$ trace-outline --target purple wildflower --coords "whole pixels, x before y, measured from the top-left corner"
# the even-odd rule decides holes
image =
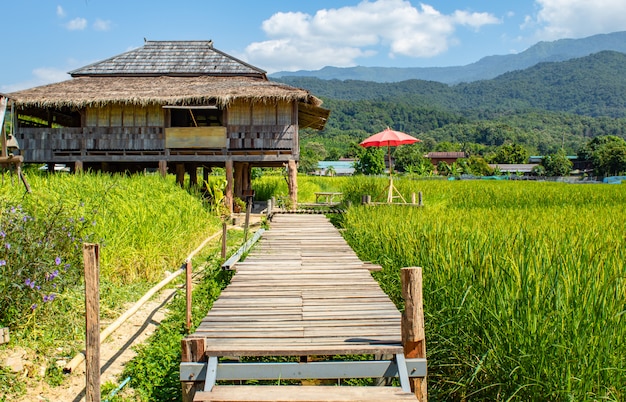
[[[5,245],[6,249],[11,249],[11,244],[10,243],[6,243]]]
[[[38,306],[37,304],[32,304],[30,308],[32,309],[30,310],[35,310]]]
[[[34,281],[31,281],[30,277],[29,279],[28,277],[25,281],[25,285],[31,287],[31,289],[34,285]]]
[[[57,266],[61,264],[61,259],[60,257],[56,257],[55,260],[55,265],[57,265]]]
[[[6,232],[2,230],[0,230],[0,237],[4,238],[5,236],[6,238]]]
[[[1,261],[0,259],[0,266],[5,266],[6,264],[6,260],[2,259]]]

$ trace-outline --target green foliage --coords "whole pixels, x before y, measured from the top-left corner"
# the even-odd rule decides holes
[[[542,182],[448,181],[398,180],[396,184],[401,192],[423,191],[426,207],[414,208],[404,206],[354,207],[344,216],[344,236],[362,259],[381,264],[384,270],[374,275],[395,303],[402,308],[399,268],[420,265],[424,270],[424,306],[429,367],[429,398],[436,400],[610,400],[617,401],[626,398],[626,324],[624,310],[626,303],[626,247],[623,228],[626,223],[626,186],[584,186]],[[358,196],[373,184],[373,179],[354,178],[348,197]]]
[[[518,144],[506,144],[499,147],[495,153],[488,156],[487,159],[490,163],[509,164],[521,164],[528,163],[529,153],[524,147]]]
[[[178,293],[168,307],[169,313],[149,340],[136,349],[137,355],[125,367],[121,377],[131,377],[130,385],[140,397],[142,401],[176,401],[181,400],[181,392],[179,374],[179,367],[181,356],[181,340],[186,334],[186,299],[184,293]],[[229,282],[232,276],[232,272],[221,270],[221,259],[217,258],[219,244],[213,250],[205,261],[194,261],[194,266],[201,264],[206,264],[206,268],[202,273],[199,283],[194,285],[193,295],[192,328],[197,327],[222,290]],[[229,233],[229,248],[233,248],[242,242],[242,233]]]
[[[298,170],[303,173],[310,173],[316,170],[318,162],[325,159],[327,155],[327,152],[323,144],[316,142],[311,141],[304,144],[301,148],[299,165]]]
[[[456,161],[457,165],[461,168],[463,174],[466,174],[478,176],[490,176],[494,174],[494,169],[490,167],[488,163],[481,157],[473,155],[468,158],[461,158]]]
[[[376,175],[384,173],[385,169],[385,164],[384,160],[386,148],[376,147],[369,147],[361,150],[357,160],[354,162],[355,173],[360,173],[366,175]]]
[[[85,213],[84,208],[69,211],[61,205],[51,207],[36,218],[20,206],[1,199],[0,222],[0,304],[0,324],[13,328],[22,322],[23,318],[36,310],[46,312],[48,304],[53,302],[65,289],[80,285],[82,276],[81,261],[81,242],[89,241],[93,217]]]
[[[592,162],[594,167],[594,173],[599,176],[619,175],[621,173],[626,172],[626,141],[616,136],[601,136],[590,140],[584,148],[580,151],[579,156],[584,159]]]
[[[548,155],[543,159],[542,164],[545,169],[545,175],[554,177],[557,176],[567,176],[570,174],[573,164],[567,157],[563,149],[555,154]]]

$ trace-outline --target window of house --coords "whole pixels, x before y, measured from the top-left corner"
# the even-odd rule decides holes
[[[198,127],[219,126],[223,126],[223,111],[216,108],[205,108],[197,107],[195,108],[171,108],[171,127]]]

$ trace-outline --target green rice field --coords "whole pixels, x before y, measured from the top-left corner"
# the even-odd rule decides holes
[[[396,181],[397,186],[408,200],[411,192],[423,192],[424,208],[397,205],[361,206],[355,203],[364,194],[376,194],[384,188],[386,180],[361,177],[344,183],[343,193],[356,204],[341,219],[344,236],[363,260],[379,263],[384,269],[374,275],[400,309],[404,306],[400,295],[399,270],[404,266],[422,266],[424,271],[424,304],[429,372],[428,385],[430,400],[626,400],[626,185],[589,185],[540,182],[490,181]]]

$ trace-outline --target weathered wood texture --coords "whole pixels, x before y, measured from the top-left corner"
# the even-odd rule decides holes
[[[226,127],[172,127],[165,129],[165,148],[227,148]]]
[[[329,221],[322,215],[275,215],[271,226],[245,260],[237,264],[237,273],[191,337],[205,339],[205,351],[208,356],[290,356],[348,354],[393,354],[402,352],[400,322],[400,313],[371,276],[365,263],[360,260]]]
[[[86,323],[86,367],[85,371],[86,383],[85,394],[87,402],[98,402],[101,400],[100,389],[100,346],[99,293],[99,244],[85,244],[83,247],[83,252],[85,275],[85,301],[86,307],[85,311]]]
[[[403,298],[405,301],[405,307],[402,317],[402,339],[404,347],[404,353],[406,358],[426,358],[426,346],[423,305],[422,284],[422,267],[410,267],[401,269],[402,293]],[[410,380],[411,382],[411,387],[420,402],[427,402],[427,395],[426,378],[414,378]]]
[[[212,392],[200,392],[195,395],[194,402],[212,401],[217,402],[331,402],[353,402],[357,401],[368,402],[411,401],[415,401],[415,397],[411,394],[403,393],[400,388],[392,387],[368,387],[304,386],[216,386]]]

